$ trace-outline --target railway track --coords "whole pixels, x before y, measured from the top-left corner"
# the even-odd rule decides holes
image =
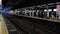
[[[25,18],[25,17],[21,17],[22,16],[18,17],[18,16],[13,16],[13,18],[6,17],[9,19],[9,21],[11,21],[12,23],[17,29],[19,32],[21,32],[21,34],[56,34],[56,30],[55,30],[55,24],[54,27],[52,28],[53,25],[51,26],[50,23],[47,23],[45,22],[45,23],[43,23],[44,21],[41,20],[40,22],[39,20],[33,19],[32,18]],[[53,23],[52,24],[53,24]]]

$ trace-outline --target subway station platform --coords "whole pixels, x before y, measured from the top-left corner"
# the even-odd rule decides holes
[[[58,27],[58,32],[57,29],[56,30],[57,26],[58,24],[60,27],[59,23],[60,25],[60,21],[54,20],[49,19],[51,20],[48,19],[44,19],[36,17],[23,16],[22,15],[18,16],[19,15],[13,15],[10,14],[6,15],[0,15],[1,19],[0,17],[1,20],[0,21],[1,25],[0,23],[0,33],[3,34],[56,34],[57,33],[58,34],[60,32]]]
[[[48,1],[44,0],[31,0],[33,1],[29,0],[28,1],[26,0],[22,1],[24,0],[8,0],[10,1],[6,0],[3,0],[1,4],[0,5],[1,13],[3,14],[0,14],[0,34],[60,34],[60,27],[59,29],[60,25],[60,1],[56,0],[46,0]]]
[[[6,18],[7,17],[4,17],[1,13],[0,18],[0,34],[18,34],[17,30],[16,29]]]
[[[8,31],[4,20],[1,14],[0,17],[0,34],[8,34]]]

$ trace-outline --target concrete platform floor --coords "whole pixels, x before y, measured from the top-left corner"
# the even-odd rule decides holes
[[[8,34],[8,31],[5,23],[3,17],[1,13],[0,16],[0,34]]]

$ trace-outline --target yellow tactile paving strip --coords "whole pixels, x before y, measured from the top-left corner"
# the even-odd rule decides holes
[[[8,34],[8,31],[5,23],[3,18],[1,14],[0,15],[0,34]]]

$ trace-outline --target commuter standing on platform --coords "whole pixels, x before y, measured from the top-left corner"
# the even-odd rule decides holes
[[[60,18],[60,5],[57,5],[56,7],[57,11],[56,10],[58,17],[59,20]]]

